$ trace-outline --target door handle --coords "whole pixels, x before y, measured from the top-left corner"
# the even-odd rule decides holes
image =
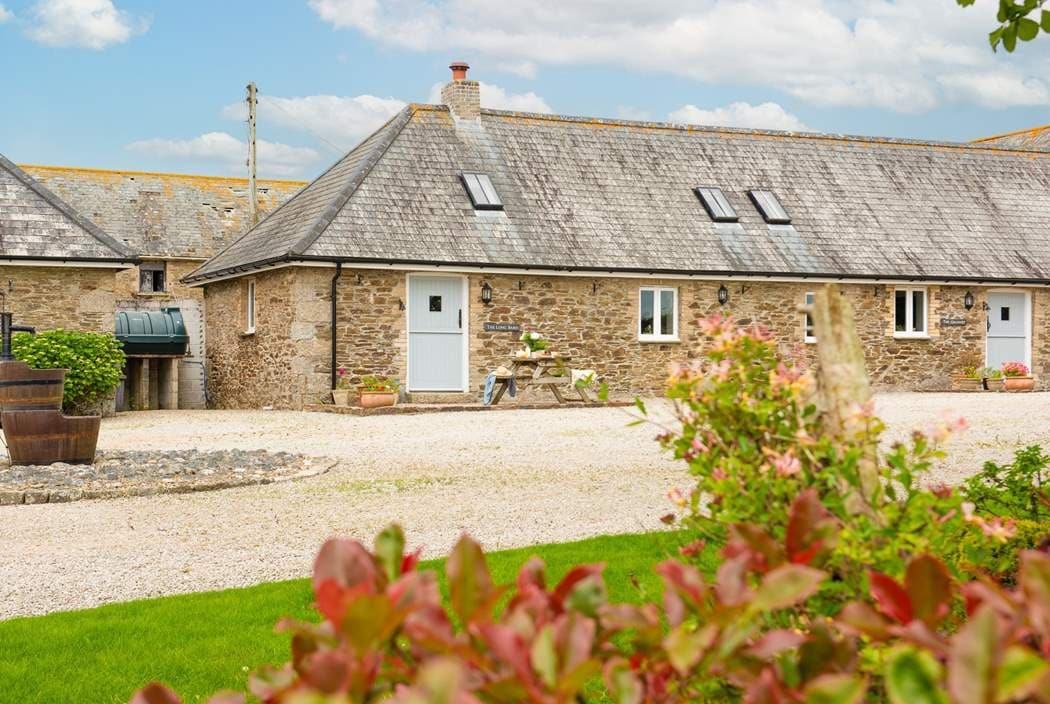
[[[461,307],[458,311],[458,326],[461,330],[462,328],[462,310]]]

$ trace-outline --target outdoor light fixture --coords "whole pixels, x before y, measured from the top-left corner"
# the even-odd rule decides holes
[[[493,290],[488,282],[483,282],[481,289],[481,300],[485,305],[489,305],[492,300],[492,294]]]
[[[964,296],[964,306],[967,311],[971,310],[975,304],[975,300],[973,295],[971,291],[967,291]]]
[[[717,293],[717,297],[718,301],[721,305],[725,305],[729,299],[729,291],[724,285],[720,285]]]

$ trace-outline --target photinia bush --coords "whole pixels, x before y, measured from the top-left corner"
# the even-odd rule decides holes
[[[732,525],[716,579],[710,583],[694,566],[670,559],[655,566],[665,585],[661,601],[636,605],[607,603],[601,565],[577,566],[554,586],[548,586],[543,562],[535,557],[525,563],[514,586],[495,586],[478,543],[463,536],[447,559],[450,612],[442,604],[435,573],[416,570],[418,552],[405,554],[403,533],[395,525],[381,533],[372,552],[356,541],[333,539],[325,543],[315,561],[313,587],[321,624],[282,621],[277,627],[292,635],[291,660],[283,666],[262,668],[249,679],[250,694],[266,703],[433,703],[530,702],[552,704],[586,701],[658,704],[689,701],[801,702],[855,704],[872,697],[900,704],[922,702],[1050,702],[1050,556],[1035,551],[1023,554],[1018,589],[1009,591],[986,579],[964,585],[965,611],[956,602],[959,590],[941,562],[926,554],[911,559],[901,582],[876,571],[869,572],[870,597],[848,604],[836,618],[812,620],[795,608],[826,587],[830,574],[813,566],[825,556],[837,527],[812,490],[793,501],[791,538],[778,542],[756,525]],[[133,704],[179,704],[177,695],[154,683],[134,695]],[[222,694],[212,704],[244,702],[240,694]]]

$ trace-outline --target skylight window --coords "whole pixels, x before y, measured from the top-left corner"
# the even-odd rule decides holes
[[[751,190],[748,194],[767,224],[791,224],[791,219],[776,197],[771,191],[765,190]]]
[[[471,173],[463,173],[461,177],[475,210],[503,210],[504,206],[491,180],[487,174]]]
[[[738,216],[723,193],[720,188],[706,187],[698,187],[694,189],[705,209],[713,221],[718,222],[738,222]]]

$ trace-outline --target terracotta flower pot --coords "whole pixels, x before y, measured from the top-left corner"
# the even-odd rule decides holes
[[[359,390],[359,403],[362,408],[373,408],[391,406],[395,405],[397,396],[396,392],[390,391],[375,391]]]
[[[1004,377],[1003,382],[1004,387],[1007,391],[1014,392],[1025,392],[1034,390],[1035,381],[1033,377],[1029,376],[1022,376],[1020,377]]]
[[[339,406],[348,406],[349,404],[350,389],[333,389],[331,392],[333,404]]]

